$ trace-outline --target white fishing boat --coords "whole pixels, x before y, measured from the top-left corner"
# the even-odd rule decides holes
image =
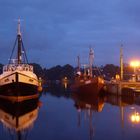
[[[33,66],[29,64],[28,63],[28,62],[25,49],[23,45],[21,33],[20,28],[20,20],[19,18],[18,23],[17,35],[16,39],[12,52],[11,56],[9,60],[9,64],[3,66],[3,72],[0,76],[0,95],[3,96],[19,96],[29,96],[33,95],[37,93],[37,89],[39,85],[39,83],[38,79],[36,75],[33,71]],[[21,92],[17,92],[19,89],[20,91]],[[24,90],[23,94],[21,91]]]

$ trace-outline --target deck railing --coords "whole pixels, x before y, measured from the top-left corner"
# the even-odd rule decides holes
[[[28,64],[16,64],[18,65],[12,64],[7,64],[9,65],[5,65],[3,68],[3,72],[13,71],[17,70],[22,71],[28,71],[33,72],[33,66]]]

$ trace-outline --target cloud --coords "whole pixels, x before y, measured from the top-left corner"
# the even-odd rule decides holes
[[[10,47],[14,41],[16,34],[16,24],[15,20],[20,16],[23,20],[21,24],[24,43],[28,51],[32,61],[36,61],[37,60],[44,65],[50,65],[69,63],[74,64],[75,63],[74,59],[79,53],[88,51],[89,45],[95,46],[96,54],[96,64],[117,63],[119,58],[119,47],[122,42],[127,49],[126,51],[133,55],[139,55],[136,53],[139,49],[140,41],[139,42],[140,34],[139,29],[140,20],[139,15],[140,9],[139,11],[140,2],[136,0],[133,1],[129,0],[127,2],[120,0],[106,0],[108,1],[100,0],[52,0],[36,0],[20,1],[16,0],[12,1],[8,0],[0,0],[0,41],[1,45],[0,50],[8,52]],[[7,58],[4,54],[1,59],[2,62]],[[125,57],[128,59],[128,56]],[[69,58],[65,57],[69,56]]]

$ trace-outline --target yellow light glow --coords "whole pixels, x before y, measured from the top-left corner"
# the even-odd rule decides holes
[[[131,61],[130,64],[130,66],[135,67],[139,67],[140,66],[140,62],[138,61]]]
[[[140,121],[140,117],[138,116],[136,116],[136,122],[139,122]]]
[[[65,80],[67,80],[67,77],[64,77]]]
[[[116,80],[120,80],[120,75],[116,74],[115,76]]]
[[[135,116],[133,114],[131,117],[131,121],[134,122],[135,120]]]
[[[135,111],[135,113],[131,115],[131,121],[134,123],[139,123],[140,121],[140,116],[138,112],[136,113]]]

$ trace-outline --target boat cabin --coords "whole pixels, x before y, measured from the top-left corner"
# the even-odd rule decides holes
[[[19,65],[11,64],[7,64],[9,65],[5,65],[3,68],[3,72],[16,71],[17,70],[22,71],[26,71],[33,72],[33,66],[28,64],[17,64]]]

